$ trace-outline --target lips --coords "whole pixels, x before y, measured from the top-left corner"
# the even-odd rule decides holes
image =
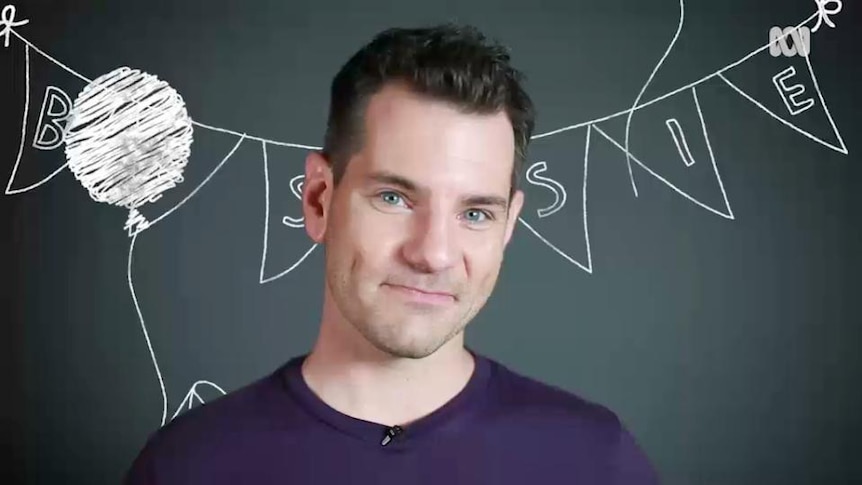
[[[411,286],[386,283],[385,286],[397,292],[410,299],[430,303],[450,303],[455,300],[455,296],[451,293],[425,289]]]

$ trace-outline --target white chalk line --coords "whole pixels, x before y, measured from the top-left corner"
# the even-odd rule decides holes
[[[606,115],[590,120],[541,133],[532,135],[531,139],[538,139],[562,132],[571,130],[594,124],[633,112],[653,104],[706,81],[720,73],[730,69],[744,62],[755,55],[769,48],[771,41],[762,46],[736,61],[721,68],[716,71],[688,84],[631,108]],[[20,34],[14,29],[9,29],[15,36],[45,57],[72,74],[89,83],[89,79],[57,60],[40,49]],[[317,150],[322,148],[317,146],[284,142],[252,135],[245,135],[249,139],[264,142],[274,145]],[[195,125],[212,130],[239,136],[241,132],[193,121]],[[795,27],[800,27],[819,17],[819,10]]]
[[[686,192],[682,190],[640,161],[634,154],[626,151],[625,147],[611,137],[597,126],[592,127],[619,149],[631,156],[633,161],[650,174],[681,195],[699,206],[715,214],[730,220],[734,220],[735,218],[724,187],[717,165],[714,154],[708,135],[705,122],[696,92],[696,88],[691,88],[695,105],[701,125],[701,128],[707,148],[714,173],[720,189],[725,206],[725,212],[720,211],[700,201]]]
[[[314,150],[319,150],[323,147],[317,146],[300,144],[273,140],[251,135],[246,135],[247,139],[263,142],[274,145],[281,146]],[[211,130],[228,134],[238,135],[242,134],[240,132],[224,128],[217,127],[199,122],[193,120],[193,124]]]
[[[827,147],[845,155],[849,154],[849,150],[846,146],[828,109],[817,81],[809,57],[805,57],[806,62],[815,90],[835,136],[840,144],[840,147],[815,136],[780,117],[771,110],[748,94],[722,74],[718,74],[718,77],[739,94],[776,120],[806,137]]]
[[[849,152],[839,132],[832,116],[829,110],[824,98],[812,66],[810,56],[805,56],[805,61],[809,71],[813,83],[822,107],[833,130],[841,145],[842,150],[837,150],[847,156]]]
[[[211,381],[203,380],[197,380],[190,388],[188,392],[174,414],[171,419],[175,419],[183,410],[191,410],[194,406],[195,400],[204,405],[205,401],[198,393],[196,388],[200,385],[209,385],[224,395],[228,394],[221,387]]]
[[[684,22],[684,0],[679,0],[679,16],[678,25],[673,37],[662,56],[652,70],[647,80],[642,87],[637,96],[626,118],[625,135],[625,141],[626,162],[631,185],[636,198],[638,193],[633,174],[630,153],[630,127],[635,107],[637,107],[644,93],[652,81],[655,75],[671,51],[677,40],[682,30]]]
[[[46,183],[62,171],[68,166],[68,162],[66,162],[49,175],[42,180],[25,187],[13,189],[12,187],[22,158],[25,143],[27,122],[29,111],[31,81],[30,78],[30,49],[29,45],[25,45],[25,97],[23,117],[21,125],[21,137],[15,163],[3,195],[14,195],[23,193],[36,188]]]
[[[720,189],[727,213],[718,213],[723,217],[733,220],[735,219],[732,209],[730,205],[722,179],[719,173],[715,156],[713,151],[708,133],[706,124],[697,93],[696,88],[692,87],[691,91],[701,126],[702,132],[714,173]]]
[[[245,136],[241,135],[239,139],[227,155],[222,160],[207,176],[204,180],[200,183],[178,203],[149,223],[144,230],[149,229],[157,223],[165,218],[178,209],[196,195],[199,190],[210,181],[210,180],[232,156],[245,139]]]
[[[542,138],[563,132],[575,129],[609,120],[633,111],[639,110],[707,81],[711,78],[742,63],[761,52],[769,48],[770,42],[753,51],[736,61],[721,68],[714,72],[702,77],[699,79],[634,107],[597,118],[534,135],[533,134],[532,139]],[[797,28],[814,19],[818,14],[816,13],[796,26]]]
[[[136,295],[133,282],[132,273],[133,255],[136,241],[139,233],[132,234],[129,251],[127,270],[127,279],[130,292],[147,346],[148,350],[160,387],[162,398],[162,414],[160,426],[164,426],[167,421],[168,398],[163,377],[160,368],[142,313],[139,302]],[[191,409],[193,404],[192,401],[192,394],[201,402],[205,401],[196,393],[196,387],[200,384],[207,384],[220,391],[222,395],[227,394],[221,387],[209,381],[197,381],[191,388],[183,402],[174,414],[171,419],[174,419],[186,405]]]
[[[162,408],[161,426],[165,425],[167,417],[168,399],[163,378],[160,369],[149,335],[140,307],[134,288],[132,276],[132,265],[134,248],[139,233],[134,233],[131,238],[128,260],[127,271],[127,279],[130,292],[147,345],[148,349],[160,386],[163,401]]]
[[[587,196],[587,185],[589,154],[591,133],[591,129],[595,127],[591,126],[587,127],[585,138],[584,161],[584,171],[582,187],[583,223],[587,257],[587,265],[585,266],[552,243],[542,235],[521,217],[518,218],[519,222],[525,226],[530,231],[541,241],[565,259],[590,274],[592,274],[592,265],[591,250],[588,227]]]
[[[265,278],[265,270],[268,251],[269,224],[270,218],[270,184],[268,167],[267,142],[262,141],[263,162],[265,187],[265,217],[264,226],[263,249],[259,277],[259,284],[265,284],[275,280],[291,272],[303,262],[313,251],[319,245],[315,243],[292,265],[280,273],[271,277]]]
[[[163,410],[161,424],[163,427],[166,422],[167,416],[168,400],[162,375],[160,369],[146,326],[134,288],[131,269],[133,252],[138,235],[145,230],[150,228],[176,210],[193,197],[215,174],[230,158],[245,138],[241,136],[228,154],[223,159],[195,189],[177,204],[147,225],[144,229],[132,233],[129,254],[127,273],[129,289],[131,294],[156,374],[159,381],[162,394],[163,404]]]
[[[323,148],[318,146],[293,143],[280,141],[247,134],[237,131],[206,124],[193,120],[193,124],[200,127],[220,132],[237,136],[243,136],[248,139],[264,142],[275,145],[316,150]],[[23,36],[13,29],[10,29],[13,35],[50,61],[54,63],[63,69],[87,83],[91,83],[92,80],[74,70],[39,48]]]

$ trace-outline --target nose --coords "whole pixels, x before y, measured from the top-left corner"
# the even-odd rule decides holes
[[[414,222],[411,226],[411,231],[402,251],[405,261],[416,270],[427,273],[434,273],[443,271],[455,265],[459,257],[459,250],[457,240],[457,229],[453,218],[433,209],[414,212]]]

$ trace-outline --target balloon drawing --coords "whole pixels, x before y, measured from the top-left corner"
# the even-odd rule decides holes
[[[158,200],[164,192],[183,181],[183,171],[188,162],[192,140],[192,123],[181,96],[165,82],[152,75],[126,67],[122,67],[100,77],[88,84],[75,100],[66,128],[65,139],[65,151],[70,170],[95,201],[108,203],[129,209],[130,213],[126,226],[131,234],[147,228],[148,224],[136,209],[144,204]]]

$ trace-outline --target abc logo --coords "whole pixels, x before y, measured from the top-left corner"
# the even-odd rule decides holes
[[[805,58],[810,51],[810,42],[811,32],[808,27],[787,27],[783,29],[774,25],[769,32],[769,51],[771,56],[776,57],[783,55],[787,57],[791,57],[797,54]]]

